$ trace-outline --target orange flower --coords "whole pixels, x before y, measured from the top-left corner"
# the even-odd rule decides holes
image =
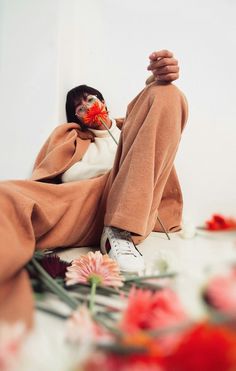
[[[98,285],[111,286],[115,287],[119,287],[123,285],[123,278],[120,274],[119,268],[116,262],[107,255],[103,255],[98,251],[94,252],[96,253],[90,252],[86,255],[82,256],[78,259],[73,260],[72,265],[67,268],[66,277],[66,285],[72,285],[78,283],[87,283],[91,284],[95,280]]]
[[[97,103],[96,101],[89,109],[83,119],[84,123],[88,125],[88,127],[90,123],[102,124],[101,123],[102,120],[106,120],[107,116],[107,111],[103,105],[99,105],[98,101]]]

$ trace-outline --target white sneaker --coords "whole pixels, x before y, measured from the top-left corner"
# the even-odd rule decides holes
[[[142,255],[134,244],[132,240],[130,232],[118,229],[114,227],[106,227],[105,225],[101,238],[101,242],[100,246],[103,254],[109,254],[110,258],[116,261],[119,266],[121,271],[125,272],[134,273],[139,273],[145,269],[144,259],[143,259]]]

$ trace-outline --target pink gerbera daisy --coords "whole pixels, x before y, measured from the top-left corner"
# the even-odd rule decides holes
[[[205,295],[209,304],[221,311],[227,313],[235,313],[236,309],[236,267],[229,272],[223,275],[219,275],[212,278],[209,282],[206,291]]]
[[[179,324],[179,322],[186,320],[187,316],[184,311],[182,306],[176,294],[171,290],[166,288],[166,289],[161,290],[154,293],[149,290],[133,289],[131,290],[127,307],[124,312],[121,324],[122,328],[127,331],[132,332],[139,330],[154,330]]]
[[[89,306],[90,312],[93,313],[94,309],[94,303],[96,292],[96,287],[99,285],[104,286],[108,286],[119,287],[123,285],[123,278],[120,274],[119,268],[116,262],[107,255],[103,255],[98,251],[94,252],[96,253],[90,252],[86,255],[82,256],[78,259],[73,260],[72,265],[67,268],[66,277],[66,282],[67,286],[79,283],[87,283],[91,285],[91,292]]]
[[[119,287],[123,285],[123,278],[120,274],[119,268],[116,262],[107,255],[103,255],[98,251],[94,252],[96,253],[90,252],[86,255],[82,256],[78,259],[73,260],[71,266],[67,268],[66,277],[66,282],[67,286],[79,283],[88,283],[90,284],[96,281],[97,285]]]
[[[71,315],[71,317],[67,320],[66,325],[66,339],[71,343],[77,344],[81,344],[85,343],[90,344],[94,343],[97,341],[109,342],[112,341],[112,336],[104,329],[95,322],[91,315],[86,306],[82,305],[75,310]]]
[[[120,325],[122,330],[130,334],[141,331],[156,330],[163,330],[178,327],[181,323],[186,325],[189,319],[184,310],[177,295],[170,289],[164,289],[153,293],[152,291],[148,290],[135,289],[133,288],[130,293],[127,307],[123,314]],[[161,346],[167,351],[174,347],[182,335],[182,331],[176,331],[174,330],[157,338]]]

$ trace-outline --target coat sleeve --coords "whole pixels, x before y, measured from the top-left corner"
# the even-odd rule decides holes
[[[80,160],[83,156],[87,149],[91,141],[90,139],[82,140],[79,135],[79,129],[77,123],[67,123],[59,126],[55,129],[46,141],[40,151],[36,158],[32,173],[31,180],[43,180],[52,179],[56,177],[61,174],[76,162]]]

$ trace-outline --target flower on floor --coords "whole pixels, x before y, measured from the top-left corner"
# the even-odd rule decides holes
[[[132,288],[130,293],[127,307],[123,314],[121,322],[121,328],[129,332],[134,332],[138,330],[153,330],[175,325],[179,324],[182,321],[186,321],[187,317],[176,294],[172,290],[167,288],[153,293],[152,291]]]
[[[211,278],[208,283],[206,289],[204,293],[204,297],[206,298],[208,304],[209,304],[218,310],[225,313],[233,315],[236,311],[236,266],[229,271],[229,272],[222,274],[216,276]]]
[[[86,283],[91,284],[96,279],[98,285],[110,286],[117,287],[121,287],[123,284],[123,278],[120,274],[119,268],[116,262],[107,255],[102,255],[101,252],[97,251],[94,253],[90,251],[87,255],[84,255],[77,259],[73,260],[71,266],[67,267],[66,278],[66,285],[73,285],[79,283]]]
[[[70,265],[70,263],[60,259],[60,257],[54,254],[50,254],[52,255],[44,255],[42,259],[41,258],[40,263],[42,266],[47,272],[51,277],[56,278],[58,277],[65,278],[65,274],[67,269]]]
[[[236,334],[223,326],[218,326],[205,323],[200,323],[192,328],[189,332],[185,334],[174,352],[165,357],[164,362],[164,367],[165,371],[210,371],[236,371]]]
[[[99,105],[98,101],[97,103],[96,101],[89,109],[83,119],[85,123],[89,126],[90,123],[102,124],[102,120],[105,120],[107,117],[107,111],[103,105]]]
[[[77,344],[93,344],[97,341],[104,342],[108,342],[112,340],[112,336],[94,321],[89,311],[85,305],[82,305],[75,310],[67,321],[66,324],[66,338],[70,343]]]
[[[12,370],[16,368],[25,337],[26,333],[25,325],[21,321],[11,325],[3,322],[0,325],[0,371],[8,371]]]
[[[82,256],[78,259],[73,260],[71,266],[67,268],[66,277],[66,285],[73,285],[79,283],[87,283],[91,285],[91,292],[89,306],[90,312],[93,313],[94,311],[94,303],[96,292],[96,286],[106,286],[119,287],[123,286],[123,278],[120,274],[118,264],[107,255],[102,255],[100,251],[94,252],[96,253],[90,252],[86,255]]]
[[[186,324],[189,319],[182,306],[176,294],[172,290],[167,288],[154,293],[149,290],[142,290],[133,288],[130,293],[127,307],[123,312],[120,324],[120,328],[125,332],[129,334],[141,331],[154,330],[161,330],[167,328],[171,328],[178,327],[181,323]],[[158,337],[158,342],[167,350],[173,347],[182,335],[182,331],[172,329],[174,330],[169,332]]]
[[[223,216],[219,214],[213,214],[210,220],[206,221],[206,229],[209,230],[213,231],[228,230],[236,230],[236,219],[228,217],[228,218]]]
[[[236,371],[236,334],[226,327],[221,325],[215,325],[207,323],[200,323],[193,326],[187,331],[183,335],[171,352],[167,353],[162,350],[151,336],[144,332],[140,332],[126,337],[126,341],[122,344],[127,346],[126,352],[121,352],[118,347],[116,351],[104,353],[97,353],[86,362],[83,369],[87,371],[98,369],[109,371],[127,371],[131,369],[137,371],[205,371]],[[129,352],[129,346],[142,346],[143,350]]]

